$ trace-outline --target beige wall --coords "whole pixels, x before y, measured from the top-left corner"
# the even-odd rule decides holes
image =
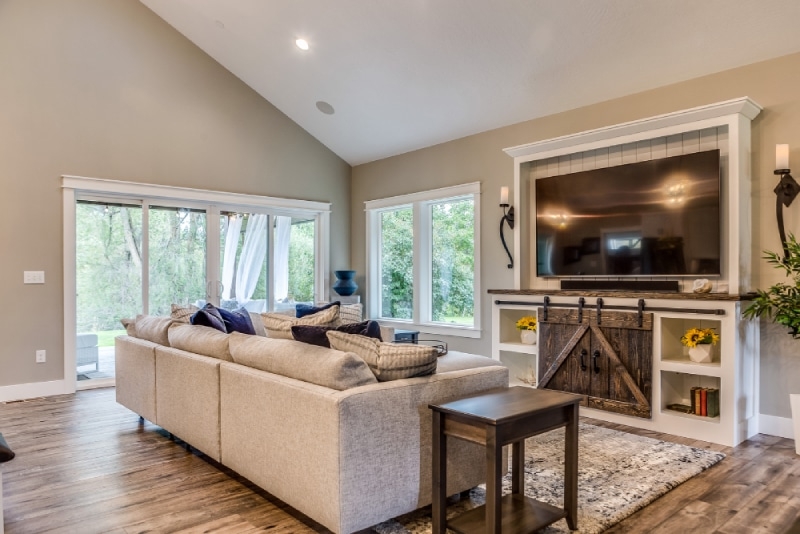
[[[4,310],[0,324],[0,386],[62,379],[63,370],[62,197],[59,178],[64,174],[332,202],[332,269],[349,268],[349,166],[136,0],[0,0],[0,252],[0,289]],[[45,270],[47,283],[43,286],[22,284],[23,270]],[[34,364],[34,350],[47,349],[47,364]]]
[[[365,267],[365,230],[364,201],[474,181],[482,181],[481,262],[482,290],[514,287],[497,233],[500,216],[499,191],[500,186],[513,187],[513,160],[503,152],[504,148],[749,95],[765,109],[753,123],[753,251],[756,285],[763,287],[779,281],[780,275],[760,261],[760,251],[764,249],[778,250],[780,245],[776,227],[773,189],[777,181],[774,175],[774,145],[779,142],[791,144],[791,162],[800,170],[800,53],[781,58],[506,127],[353,168],[351,203],[352,265],[362,276],[358,283],[363,286]],[[761,413],[784,417],[790,417],[788,393],[800,393],[800,341],[793,341],[779,329],[762,326]],[[486,354],[490,354],[491,300],[485,293],[482,299],[483,333],[481,340],[448,337],[451,348]],[[786,230],[800,235],[800,205],[797,201],[786,212]]]

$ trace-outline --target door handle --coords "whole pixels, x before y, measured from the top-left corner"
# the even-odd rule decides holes
[[[597,375],[598,374],[600,373],[600,369],[597,363],[597,359],[601,354],[599,350],[595,350],[593,353],[593,365],[594,371]]]
[[[586,371],[587,367],[584,361],[584,358],[588,353],[586,349],[582,349],[580,352],[580,366],[582,371]]]

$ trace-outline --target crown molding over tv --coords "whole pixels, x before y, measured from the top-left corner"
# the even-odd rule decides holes
[[[720,150],[711,150],[554,176],[535,180],[535,203],[537,276],[606,277],[720,276]]]

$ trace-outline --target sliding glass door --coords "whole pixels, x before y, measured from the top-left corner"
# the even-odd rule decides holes
[[[224,211],[220,213],[220,283],[217,289],[221,291],[219,306],[228,309],[237,309],[243,307],[252,312],[264,312],[268,310],[268,261],[269,237],[268,228],[269,216],[265,214]]]
[[[115,372],[114,339],[117,335],[125,334],[119,319],[135,316],[142,311],[142,206],[109,202],[82,200],[76,204],[76,371],[79,381],[113,378]]]

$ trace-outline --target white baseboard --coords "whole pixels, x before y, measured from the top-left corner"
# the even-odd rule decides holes
[[[791,418],[780,417],[763,414],[759,414],[759,433],[791,439],[795,439],[793,427],[793,422]]]
[[[5,402],[70,393],[75,392],[70,389],[65,380],[52,381],[4,386],[0,386],[0,402]]]

